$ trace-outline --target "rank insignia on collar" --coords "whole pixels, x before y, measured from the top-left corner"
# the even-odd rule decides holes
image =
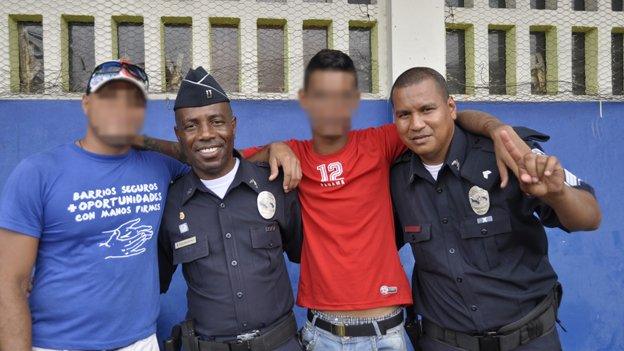
[[[179,219],[182,220],[186,219],[185,218],[185,216],[184,212],[180,211],[179,215]]]
[[[470,188],[468,196],[469,196],[469,201],[472,208],[474,212],[478,215],[483,215],[487,213],[490,207],[490,200],[488,191],[484,189],[477,186],[474,186]]]
[[[254,181],[256,180],[252,178],[249,182],[249,184],[253,185],[256,189],[258,189],[258,185],[256,181]]]
[[[484,179],[488,179],[490,174],[493,173],[489,170],[486,170],[482,172],[483,177]]]
[[[460,165],[459,160],[455,159],[456,160],[452,161],[451,165],[456,167],[457,170],[460,171]]]

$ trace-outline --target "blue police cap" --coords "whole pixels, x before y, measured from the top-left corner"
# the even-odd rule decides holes
[[[193,107],[198,107],[210,105],[223,102],[230,102],[225,92],[218,83],[203,67],[200,66],[195,69],[190,69],[181,83],[175,100],[174,111],[180,108]]]

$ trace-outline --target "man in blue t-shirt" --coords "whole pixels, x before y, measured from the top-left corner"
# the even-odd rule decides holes
[[[188,167],[169,157],[154,152],[133,150],[130,144],[142,128],[145,112],[148,78],[140,67],[121,61],[108,61],[95,68],[81,103],[88,120],[86,136],[74,143],[60,146],[27,158],[20,163],[9,177],[0,198],[0,309],[0,349],[13,351],[48,350],[103,350],[113,349],[158,351],[158,345],[155,335],[159,304],[157,253],[157,235],[168,187],[171,181],[188,171]],[[29,298],[27,293],[34,267],[33,288]]]

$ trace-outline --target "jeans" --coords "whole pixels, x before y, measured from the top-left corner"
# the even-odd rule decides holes
[[[275,351],[300,351],[304,350],[301,347],[301,346],[297,337],[294,337],[284,344],[273,350]]]
[[[342,337],[334,335],[317,327],[315,327],[308,320],[302,330],[302,340],[305,350],[310,351],[316,350],[321,351],[406,351],[407,349],[403,324],[388,330],[384,336],[378,332],[376,336],[353,337]]]

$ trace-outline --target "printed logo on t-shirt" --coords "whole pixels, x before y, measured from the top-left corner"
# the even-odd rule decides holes
[[[114,222],[116,227],[101,232],[106,236],[106,240],[98,244],[104,251],[105,259],[114,259],[131,257],[143,254],[147,250],[145,245],[154,235],[154,226],[141,223],[144,215],[161,210],[162,194],[157,183],[145,183],[143,184],[132,184],[96,189],[89,189],[73,192],[70,202],[66,209],[74,221],[80,223],[109,219],[126,216],[132,218],[120,225]]]
[[[157,183],[151,183],[147,184],[143,184],[123,185],[119,187],[111,187],[103,189],[92,189],[73,192],[72,200],[66,210],[73,215],[75,222],[83,222],[103,218],[108,218],[125,215],[140,214],[145,214],[161,210],[161,203],[163,198]]]
[[[142,254],[146,251],[145,244],[148,241],[153,237],[153,227],[150,225],[140,225],[141,218],[137,218],[124,223],[115,229],[102,232],[105,234],[110,234],[108,240],[99,244],[100,247],[106,247],[108,255],[104,259],[113,259],[130,257]]]
[[[338,161],[327,164],[321,164],[316,167],[319,172],[321,176],[321,180],[320,185],[324,187],[334,187],[341,186],[345,184],[345,180],[342,176],[343,172],[343,167],[341,162]]]
[[[398,292],[398,288],[396,286],[392,286],[382,285],[380,288],[380,294],[384,296],[385,296],[392,294],[396,294]]]

